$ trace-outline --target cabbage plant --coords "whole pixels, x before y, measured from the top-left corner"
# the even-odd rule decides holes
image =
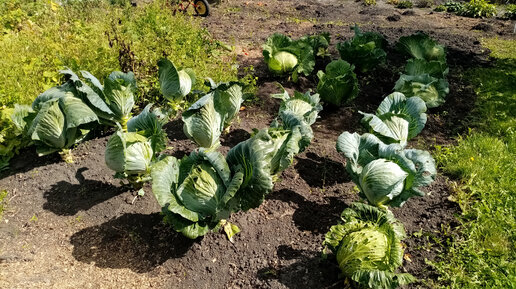
[[[106,146],[105,155],[105,162],[108,167],[116,172],[115,177],[120,178],[125,178],[137,189],[141,188],[145,182],[150,180],[151,164],[154,154],[151,143],[146,137],[135,132],[124,132],[121,128],[110,137]]]
[[[66,76],[73,85],[74,89],[74,95],[81,99],[96,113],[99,118],[100,122],[112,126],[116,126],[116,123],[120,123],[123,129],[127,129],[126,125],[131,116],[131,113],[135,103],[135,94],[137,89],[135,77],[132,72],[125,73],[118,71],[112,72],[109,76],[104,79],[103,86],[98,79],[87,71],[80,71],[85,80],[83,82],[70,68],[59,72]]]
[[[386,54],[385,49],[387,45],[387,42],[381,34],[373,32],[368,32],[362,33],[356,24],[354,27],[355,36],[351,40],[343,42],[337,44],[337,49],[342,59],[354,65],[359,71],[364,72],[369,71],[380,64],[385,62],[386,58]]]
[[[148,104],[140,114],[130,119],[127,124],[128,130],[130,132],[136,132],[140,134],[149,139],[151,146],[153,150],[154,154],[158,153],[164,150],[166,147],[168,140],[167,133],[163,130],[163,126],[168,122],[169,115],[167,113],[163,113],[161,109],[157,108],[151,111],[152,104]]]
[[[206,152],[202,150],[192,153],[180,160],[169,156],[158,162],[152,168],[152,189],[165,217],[165,221],[171,225],[174,229],[189,238],[194,239],[222,225],[230,238],[239,229],[225,221],[235,205],[234,198],[243,181],[243,173],[239,172],[232,175],[227,163],[222,155],[217,152]]]
[[[307,76],[314,70],[316,56],[326,56],[329,43],[329,34],[324,34],[313,36],[305,36],[297,40],[293,40],[287,36],[279,33],[275,33],[269,37],[263,47],[263,53],[264,59],[267,64],[270,71],[278,75],[291,74],[294,82],[296,82],[300,74]]]
[[[337,106],[347,103],[355,98],[358,93],[358,81],[354,72],[354,66],[343,60],[337,60],[327,64],[325,71],[319,71],[317,74],[319,81],[317,87],[317,91],[323,101],[331,104]]]
[[[185,96],[189,94],[192,88],[195,84],[196,80],[195,74],[193,70],[189,68],[182,69],[178,69],[170,60],[164,58],[164,59],[159,60],[158,65],[159,69],[158,73],[159,77],[160,88],[161,92],[166,99],[171,102],[177,102],[183,100]]]
[[[279,111],[279,117],[283,119],[287,118],[283,115],[291,114],[306,122],[307,125],[310,126],[314,123],[318,117],[319,113],[323,108],[320,102],[319,93],[312,94],[310,90],[303,94],[295,90],[293,96],[290,96],[288,92],[279,84],[278,85],[281,90],[282,88],[282,92],[277,94],[272,94],[271,97],[276,98],[282,100]]]
[[[418,59],[422,59],[428,61],[438,61],[442,63],[446,63],[446,55],[444,47],[431,38],[427,34],[420,32],[409,36],[400,37],[397,47],[401,52],[413,58]]]
[[[70,150],[72,146],[84,139],[86,135],[98,122],[98,117],[82,100],[74,96],[73,91],[73,86],[69,81],[61,86],[53,87],[44,92],[37,97],[32,104],[33,114],[26,119],[31,119],[30,123],[27,123],[27,129],[26,134],[36,146],[37,152],[40,156],[49,154],[58,151],[66,162],[73,162],[73,157]]]
[[[428,74],[410,75],[402,74],[394,86],[394,91],[400,92],[409,97],[416,96],[421,98],[425,103],[428,108],[432,108],[437,107],[444,103],[446,97],[449,92],[449,85],[446,79],[433,77]]]
[[[386,97],[379,106],[375,114],[359,112],[364,115],[362,122],[370,131],[386,143],[398,143],[402,146],[406,145],[407,141],[418,135],[425,126],[427,119],[426,111],[427,109],[424,101],[418,97],[411,97],[407,99],[402,93],[394,92]]]
[[[222,83],[212,87],[212,91],[205,95],[196,102],[187,110],[183,112],[182,119],[184,123],[183,128],[184,133],[199,146],[208,149],[215,149],[220,145],[219,138],[223,131],[230,126],[232,120],[239,112],[244,96],[241,84],[234,82]]]
[[[400,207],[410,198],[414,196],[424,196],[425,192],[419,188],[430,185],[434,180],[436,174],[435,161],[428,152],[414,149],[405,149],[399,144],[386,145],[374,135],[370,134],[359,135],[355,133],[343,132],[337,140],[337,149],[346,159],[346,169],[360,191],[360,195],[368,200],[371,205]]]
[[[344,276],[359,284],[359,288],[384,289],[391,289],[414,282],[416,279],[408,273],[396,273],[396,270],[403,264],[403,248],[400,240],[406,237],[403,225],[397,221],[389,210],[383,210],[363,203],[353,203],[350,208],[345,209],[341,215],[342,223],[331,227],[324,240],[324,254],[333,253]]]

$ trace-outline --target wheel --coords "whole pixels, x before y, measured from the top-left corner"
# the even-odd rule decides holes
[[[209,15],[210,8],[208,2],[205,0],[195,0],[194,3],[194,8],[197,14],[202,17],[205,17]]]

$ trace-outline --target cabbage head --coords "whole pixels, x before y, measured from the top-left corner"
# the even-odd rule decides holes
[[[449,73],[449,69],[446,63],[441,62],[433,60],[431,61],[427,61],[423,59],[408,59],[405,68],[405,75],[411,75],[415,76],[416,75],[427,74],[433,77],[440,79],[444,79]]]
[[[411,57],[416,59],[420,59],[428,61],[437,61],[442,63],[446,63],[446,53],[444,47],[431,38],[427,34],[420,32],[409,36],[400,37],[397,47],[401,52]]]
[[[386,58],[386,54],[385,49],[387,45],[387,42],[381,34],[373,32],[362,33],[356,24],[354,27],[355,36],[351,40],[343,42],[337,44],[337,49],[342,59],[352,64],[361,72],[366,72],[385,62]]]
[[[166,99],[171,102],[177,102],[183,100],[185,96],[189,94],[196,81],[195,74],[193,70],[189,68],[183,69],[179,69],[169,60],[164,58],[158,61],[158,65],[159,69],[158,73],[161,92]]]
[[[424,196],[425,192],[419,188],[432,184],[436,175],[435,162],[429,152],[415,149],[405,149],[397,143],[387,145],[374,135],[370,134],[359,135],[355,133],[344,132],[337,140],[337,149],[346,159],[346,169],[354,182],[360,190],[360,195],[368,200],[370,204],[377,206],[387,206],[400,207],[410,198],[416,196]]]
[[[406,236],[402,224],[398,222],[390,211],[380,209],[363,203],[353,203],[350,208],[345,209],[341,215],[342,223],[331,227],[324,240],[325,254],[332,252],[335,256],[339,266],[344,276],[359,284],[360,288],[383,289],[392,289],[416,281],[414,277],[406,273],[396,273],[396,271],[403,262],[403,249],[401,241]]]
[[[108,167],[116,172],[116,177],[127,178],[131,184],[136,187],[141,187],[146,180],[147,182],[151,169],[151,162],[153,158],[153,152],[151,144],[147,138],[135,132],[123,132],[120,128],[116,133],[112,135],[108,141],[105,152],[105,162]]]
[[[358,95],[358,81],[354,72],[354,66],[343,60],[337,60],[330,63],[326,66],[325,72],[321,71],[317,73],[319,80],[317,87],[317,91],[324,102],[329,103],[335,106],[339,106],[343,104],[348,103]]]
[[[370,131],[386,143],[398,143],[403,146],[411,139],[419,134],[425,126],[427,119],[426,111],[427,109],[424,101],[418,97],[412,97],[407,99],[402,93],[394,92],[386,97],[382,102],[378,108],[376,114],[360,113],[364,115],[362,122]]]
[[[72,70],[66,69],[59,72],[67,77],[74,88],[73,92],[75,96],[81,99],[97,114],[100,122],[115,127],[118,122],[126,130],[126,122],[130,119],[132,110],[135,103],[135,96],[137,89],[136,81],[133,72],[124,73],[119,71],[112,72],[109,76],[104,79],[104,85],[102,85],[98,79],[87,71],[80,71],[85,80],[81,80]]]
[[[194,152],[180,160],[169,156],[158,162],[152,168],[152,190],[165,216],[165,221],[171,225],[175,230],[192,239],[202,236],[219,226],[220,222],[229,217],[234,205],[234,197],[243,180],[243,173],[232,174],[223,156],[217,152],[206,152],[202,150]]]
[[[70,148],[77,143],[84,139],[89,130],[98,124],[98,117],[82,100],[74,96],[73,91],[73,85],[69,82],[60,86],[51,88],[39,95],[32,104],[33,114],[27,118],[32,120],[27,124],[27,129],[26,134],[36,146],[37,152],[40,156],[59,151],[64,160],[68,162],[73,162],[73,158],[70,152]]]
[[[278,85],[282,91],[281,93],[270,95],[274,98],[282,100],[279,111],[279,116],[281,119],[285,119],[284,115],[291,114],[297,117],[305,122],[309,126],[316,122],[319,113],[323,108],[320,102],[319,93],[311,94],[310,90],[304,93],[305,94],[295,91],[293,96],[290,96],[286,90],[279,84]]]
[[[263,47],[263,53],[264,59],[268,67],[271,72],[279,75],[292,74],[293,81],[297,82],[298,75],[302,73],[307,76],[313,71],[315,64],[315,56],[317,52],[314,53],[314,48],[312,45],[318,45],[319,41],[313,41],[307,37],[302,40],[295,41],[288,37],[279,33],[275,33],[269,37]]]
[[[423,100],[428,108],[432,108],[437,107],[444,103],[446,97],[449,92],[449,83],[444,79],[440,79],[433,77],[428,74],[414,75],[408,75],[402,74],[395,84],[394,89],[395,91],[403,93],[407,97],[417,96]]]

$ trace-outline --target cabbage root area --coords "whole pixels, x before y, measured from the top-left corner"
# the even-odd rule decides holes
[[[144,188],[146,195],[136,198],[136,192],[113,177],[113,173],[104,163],[104,153],[109,133],[80,144],[74,151],[74,164],[60,161],[59,155],[37,156],[35,150],[26,150],[12,160],[10,170],[0,172],[0,189],[9,191],[7,206],[0,222],[0,288],[328,288],[346,288],[345,282],[338,277],[340,270],[334,260],[321,258],[324,235],[339,219],[340,213],[359,197],[345,168],[345,160],[335,149],[336,139],[344,131],[364,133],[359,111],[373,113],[386,95],[390,94],[407,60],[393,47],[399,38],[422,30],[447,48],[450,90],[444,105],[429,110],[425,129],[408,143],[408,147],[433,151],[435,146],[454,144],[456,136],[467,132],[476,96],[474,89],[463,76],[468,69],[490,66],[487,53],[481,44],[482,38],[511,37],[513,26],[507,21],[474,19],[434,12],[429,7],[400,10],[382,0],[375,6],[363,6],[361,2],[332,0],[328,1],[243,1],[229,0],[212,7],[209,17],[200,20],[215,39],[234,46],[241,71],[246,67],[258,78],[256,96],[247,101],[227,133],[222,135],[220,152],[225,155],[230,148],[249,138],[253,130],[268,127],[278,112],[280,100],[269,96],[280,92],[275,82],[279,81],[289,92],[315,90],[318,84],[315,73],[308,77],[300,76],[297,83],[270,73],[263,59],[261,46],[270,35],[277,32],[296,38],[309,34],[329,32],[331,36],[330,55],[337,60],[336,43],[351,38],[355,33],[349,28],[357,22],[362,30],[382,33],[389,42],[386,65],[364,73],[357,72],[360,90],[356,98],[340,108],[325,107],[313,127],[314,137],[310,146],[295,158],[293,164],[279,176],[273,191],[259,208],[231,215],[229,221],[242,231],[234,236],[234,243],[229,242],[223,233],[212,233],[195,240],[188,239],[162,222],[161,210],[148,184]],[[395,216],[406,228],[404,261],[399,272],[409,273],[422,281],[411,284],[408,288],[430,287],[439,278],[434,268],[424,260],[434,260],[447,249],[446,243],[460,223],[454,216],[460,214],[459,205],[448,198],[453,190],[450,180],[439,171],[435,182],[424,190],[429,194],[423,198],[412,198],[401,208],[392,209]],[[183,133],[181,119],[176,119],[164,126],[170,140],[166,153],[180,159],[197,147]],[[323,64],[317,62],[315,71],[324,69]]]

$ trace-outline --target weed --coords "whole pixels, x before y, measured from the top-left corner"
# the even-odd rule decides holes
[[[476,18],[487,18],[495,16],[497,13],[496,7],[494,4],[490,4],[484,0],[472,0],[468,3],[464,4],[463,9],[457,12],[458,15],[467,17]]]
[[[1,192],[0,190],[0,221],[5,210],[7,205],[7,198],[8,192],[6,190],[2,190]]]
[[[396,4],[396,8],[401,9],[409,9],[413,7],[413,3],[410,1],[406,1],[406,0],[404,1],[399,1],[397,5]]]

